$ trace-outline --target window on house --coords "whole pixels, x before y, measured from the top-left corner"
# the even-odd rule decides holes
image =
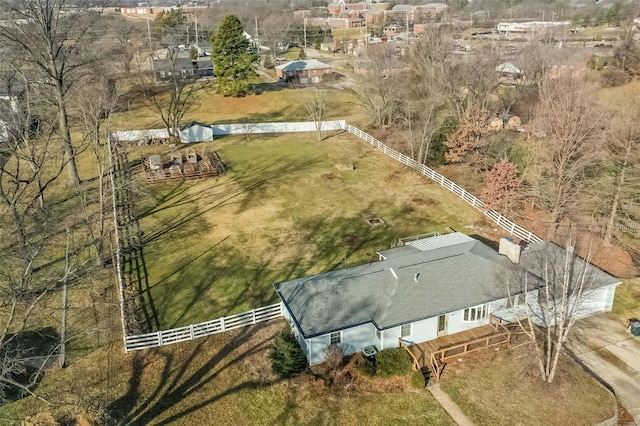
[[[480,305],[474,307],[465,309],[463,316],[463,322],[471,322],[478,321],[483,319],[487,317],[488,311],[488,304],[484,304]]]
[[[401,336],[402,338],[406,337],[411,336],[412,326],[412,324],[406,324],[401,327]]]
[[[335,332],[330,334],[330,344],[332,345],[341,343],[341,332]]]

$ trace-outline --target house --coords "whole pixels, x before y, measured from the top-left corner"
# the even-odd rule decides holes
[[[314,59],[302,60],[291,61],[275,67],[277,77],[282,80],[296,82],[303,84],[314,83],[319,83],[325,76],[333,74],[333,69],[331,66]]]
[[[274,287],[283,304],[283,315],[289,322],[311,365],[324,361],[323,349],[332,344],[341,344],[345,354],[352,354],[372,345],[379,350],[398,347],[401,339],[413,344],[487,325],[493,315],[509,320],[520,314],[517,307],[537,303],[540,273],[539,256],[545,253],[565,253],[558,246],[544,242],[530,245],[524,249],[508,239],[502,239],[500,252],[507,254],[509,259],[481,242],[463,234],[454,233],[413,240],[403,246],[378,252],[380,261],[284,282],[276,283]],[[576,264],[587,265],[593,281],[593,289],[585,301],[581,315],[611,310],[615,288],[621,282],[581,260],[576,260]],[[528,281],[527,294],[521,289],[507,287],[506,277],[515,271],[526,271],[538,279]],[[536,322],[543,324],[550,322],[543,314],[544,310],[537,309]]]
[[[533,21],[535,22],[510,23],[501,22],[497,24],[496,29],[499,36],[509,38],[513,37],[536,38],[545,38],[549,37],[558,38],[566,38],[570,27],[570,21]]]
[[[523,80],[524,76],[523,72],[513,64],[509,62],[505,62],[498,65],[495,69],[498,74],[500,79],[512,81],[518,81]]]
[[[190,57],[177,57],[175,62],[168,58],[164,59],[153,59],[153,70],[156,81],[165,81],[171,79],[175,74],[180,76],[183,79],[196,79],[204,77],[210,77],[214,75],[213,70],[213,64],[210,57],[199,58],[195,61],[191,61]]]

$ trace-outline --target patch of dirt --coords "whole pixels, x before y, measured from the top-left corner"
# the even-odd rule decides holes
[[[342,239],[343,244],[349,247],[350,248],[355,248],[361,246],[361,241],[360,239],[357,235],[350,233],[343,236]]]
[[[417,206],[435,207],[436,206],[440,205],[440,203],[438,200],[432,199],[431,198],[427,199],[419,197],[415,197],[413,198],[412,198],[411,202]]]
[[[333,173],[325,173],[320,176],[324,181],[333,181],[340,178],[335,174]]]
[[[617,425],[620,426],[627,426],[636,425],[635,421],[633,417],[624,406],[623,407],[619,401],[617,401],[618,415],[618,420]]]

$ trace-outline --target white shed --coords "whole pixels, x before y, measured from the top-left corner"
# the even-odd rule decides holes
[[[180,130],[180,138],[182,143],[193,143],[198,142],[213,141],[214,137],[213,127],[212,126],[199,123],[195,122],[191,122],[185,126]]]

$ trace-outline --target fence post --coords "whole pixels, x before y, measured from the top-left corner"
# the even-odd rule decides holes
[[[162,338],[162,332],[163,331],[159,330],[157,332],[158,345],[161,346],[163,345]]]
[[[224,316],[220,318],[221,324],[221,331],[224,332],[225,330],[225,318]]]
[[[194,326],[192,323],[190,326],[190,340],[194,340],[195,339],[194,330]]]
[[[255,309],[252,309],[252,324],[256,324],[256,318]]]

